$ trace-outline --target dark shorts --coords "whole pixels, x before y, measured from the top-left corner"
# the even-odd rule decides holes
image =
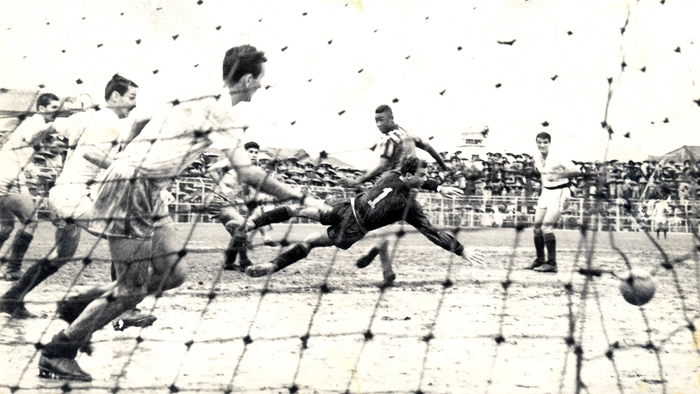
[[[116,163],[106,170],[100,187],[94,202],[92,219],[88,230],[95,235],[108,237],[127,238],[149,238],[153,236],[153,231],[156,226],[167,224],[170,220],[168,209],[160,195],[161,190],[166,186],[165,182],[143,178],[137,178],[134,169]]]
[[[341,249],[346,250],[358,241],[364,238],[365,234],[355,218],[350,201],[347,198],[340,201],[334,201],[332,210],[321,218],[321,224],[330,226],[327,230],[328,237],[333,241],[335,246]]]

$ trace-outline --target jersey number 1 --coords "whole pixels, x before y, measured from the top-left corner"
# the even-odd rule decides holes
[[[375,199],[368,202],[369,205],[374,209],[376,205],[390,193],[394,189],[390,188],[384,188],[382,193],[375,198]]]

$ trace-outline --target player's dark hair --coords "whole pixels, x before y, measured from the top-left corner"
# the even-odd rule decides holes
[[[258,78],[262,70],[262,64],[267,61],[264,52],[258,50],[253,46],[245,45],[233,47],[226,51],[223,61],[223,81],[232,85],[238,82],[240,78],[247,74],[251,74],[254,78]]]
[[[393,116],[393,112],[391,108],[387,105],[383,105],[385,104],[378,106],[375,111],[375,114],[383,113],[387,113],[391,116]]]
[[[259,144],[253,141],[249,141],[251,142],[247,142],[244,146],[244,149],[247,150],[253,148],[258,149],[259,151],[260,147]]]
[[[108,101],[114,91],[118,92],[122,96],[126,94],[130,87],[138,88],[138,86],[132,81],[123,77],[116,73],[112,78],[107,84],[105,90],[105,100]]]
[[[411,174],[415,174],[419,168],[427,168],[428,166],[426,161],[420,159],[413,155],[408,155],[402,160],[400,172],[401,174],[405,174],[409,173]]]
[[[541,132],[537,134],[536,139],[545,139],[551,142],[551,136],[549,133],[545,132]]]
[[[42,93],[38,98],[36,104],[36,108],[38,111],[40,106],[44,106],[44,107],[48,106],[51,101],[56,101],[60,100],[59,97],[52,93]]]

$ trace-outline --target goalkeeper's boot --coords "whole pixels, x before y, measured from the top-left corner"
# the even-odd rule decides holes
[[[112,325],[115,331],[123,331],[130,327],[139,327],[144,328],[152,325],[157,319],[156,317],[150,314],[143,313],[138,309],[131,309],[119,315],[119,317],[112,321]]]
[[[252,265],[246,268],[245,272],[248,276],[253,277],[260,277],[270,275],[278,270],[278,266],[273,263],[264,263]]]
[[[361,269],[366,267],[370,265],[375,258],[380,252],[380,248],[376,247],[373,247],[368,253],[357,260],[356,264],[357,268]]]

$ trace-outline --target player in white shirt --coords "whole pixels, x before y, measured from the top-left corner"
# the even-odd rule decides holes
[[[5,280],[16,281],[21,277],[21,267],[24,256],[33,239],[33,235],[38,223],[37,210],[32,195],[26,190],[21,190],[20,184],[24,178],[24,170],[30,164],[35,151],[34,146],[40,143],[49,133],[52,129],[54,120],[60,107],[60,100],[55,94],[45,93],[39,96],[36,103],[37,113],[22,120],[15,130],[10,134],[0,149],[0,163],[2,167],[0,174],[0,248],[9,237],[15,226],[15,217],[21,222],[22,228],[18,230],[11,245],[9,258],[2,256],[2,263],[7,265],[3,276]]]
[[[266,58],[263,53],[251,46],[246,45],[228,49],[223,62],[223,78],[226,88],[220,95],[173,103],[171,108],[153,117],[140,134],[128,144],[102,176],[99,190],[94,202],[90,231],[107,238],[117,274],[117,286],[114,291],[90,303],[77,319],[44,346],[39,362],[40,376],[92,381],[91,376],[82,370],[75,360],[79,348],[90,338],[91,334],[143,300],[149,294],[157,294],[180,285],[185,281],[184,267],[180,263],[185,251],[183,242],[178,240],[176,229],[160,196],[162,191],[207,148],[213,147],[222,151],[237,172],[240,181],[281,200],[301,200],[305,205],[322,203],[268,176],[262,169],[252,165],[241,141],[243,127],[237,120],[232,108],[239,103],[249,101],[261,86]]]
[[[655,203],[653,211],[653,218],[657,239],[660,239],[660,232],[663,232],[664,236],[664,239],[666,239],[669,225],[668,224],[668,215],[671,211],[669,204],[671,201],[670,197],[665,200],[660,200]]]
[[[131,122],[125,121],[136,104],[138,87],[134,82],[116,74],[107,84],[105,90],[106,108],[97,111],[93,109],[72,115],[64,124],[55,125],[57,129],[69,136],[69,144],[71,148],[61,172],[49,194],[49,201],[53,222],[56,227],[55,241],[56,245],[48,257],[39,261],[27,270],[23,276],[0,298],[0,311],[8,313],[17,318],[28,318],[33,316],[25,307],[23,301],[26,294],[68,262],[75,254],[80,240],[81,228],[87,228],[92,214],[93,196],[97,189],[96,179],[102,170],[110,165],[118,152],[121,145],[131,134]],[[74,297],[59,302],[59,317],[70,323],[77,315],[62,311]],[[92,289],[93,297],[98,297],[110,289],[104,287]],[[147,317],[152,323],[153,317]]]
[[[571,194],[569,178],[580,173],[572,168],[571,162],[556,156],[550,153],[551,136],[545,132],[541,132],[536,137],[536,143],[540,154],[534,157],[535,167],[541,176],[541,191],[536,208],[534,224],[534,240],[537,258],[528,268],[538,272],[557,272],[556,247],[556,238],[554,232],[554,225],[558,222]],[[545,260],[545,247],[547,252],[547,257]]]

